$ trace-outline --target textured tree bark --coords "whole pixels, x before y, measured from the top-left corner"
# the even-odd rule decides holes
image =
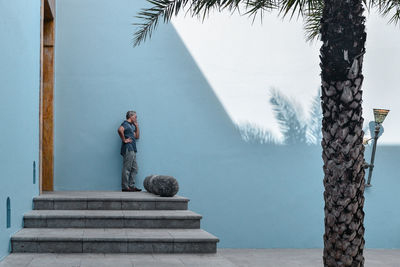
[[[364,157],[363,134],[362,127],[363,123],[362,112],[362,92],[361,88],[363,80],[362,67],[366,39],[364,11],[361,0],[324,0],[324,9],[321,24],[321,37],[323,44],[320,50],[322,89],[322,109],[323,113],[322,130],[323,136],[322,143],[323,151],[322,156],[324,163],[324,176],[325,224],[323,266],[364,266],[363,250],[364,246],[364,213],[363,209],[364,201],[364,171],[363,167]]]

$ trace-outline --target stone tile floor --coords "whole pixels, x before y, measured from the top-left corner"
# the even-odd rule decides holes
[[[203,266],[207,267],[218,266],[230,266],[297,267],[317,267],[322,266],[322,249],[218,249],[217,254],[206,254],[202,255],[184,254],[39,254],[23,253],[11,254],[0,262],[0,267],[13,266],[36,267],[51,267],[55,266],[72,267],[103,267],[148,266],[162,267],[173,266]],[[366,262],[364,267],[400,267],[400,250],[389,250],[367,249],[365,253]]]

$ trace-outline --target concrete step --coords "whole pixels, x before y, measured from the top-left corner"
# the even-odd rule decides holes
[[[200,229],[143,229],[121,228],[117,229],[99,228],[95,229],[79,228],[24,228],[11,237],[12,252],[47,253],[216,253],[218,238]]]
[[[24,214],[24,228],[87,228],[181,228],[185,229],[192,228],[200,228],[200,221],[202,216],[189,210],[34,210]]]
[[[123,192],[101,191],[56,191],[54,192],[47,192],[33,199],[33,205],[35,210],[119,210],[187,210],[189,199],[181,196],[167,197],[162,197],[146,192]]]

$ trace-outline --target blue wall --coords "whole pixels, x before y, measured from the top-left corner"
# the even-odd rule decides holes
[[[400,248],[400,210],[397,206],[400,201],[400,196],[399,192],[400,186],[400,176],[398,166],[400,151],[400,146],[389,146],[387,145],[379,146],[379,140],[376,153],[375,164],[371,181],[372,187],[365,189],[365,223],[366,233],[365,231],[366,246],[376,248]],[[368,162],[370,162],[370,157],[373,146],[369,146],[367,150],[365,156]],[[385,128],[385,132],[390,129]],[[366,172],[366,179],[368,177]]]
[[[32,197],[38,194],[38,182],[33,185],[33,160],[38,164],[39,148],[39,87],[40,65],[40,0],[26,0],[10,1],[0,0],[0,33],[1,37],[0,48],[0,117],[1,124],[0,139],[0,259],[9,253],[9,239],[11,235],[22,227],[22,214],[32,208]],[[6,228],[6,202],[8,196],[11,201],[11,228]]]
[[[120,144],[117,129],[128,109],[137,110],[141,129],[141,138],[138,144],[139,184],[141,185],[145,176],[156,173],[176,176],[181,188],[179,194],[191,198],[190,209],[203,214],[202,227],[221,238],[220,247],[256,248],[270,248],[279,247],[302,248],[322,247],[323,221],[323,194],[321,149],[317,146],[285,146],[272,144],[258,145],[244,142],[239,133],[174,29],[172,25],[162,25],[150,41],[137,48],[132,48],[133,16],[145,5],[144,1],[120,0],[58,0],[57,6],[55,132],[55,190],[120,190],[121,158],[119,154]],[[368,247],[399,247],[400,215],[392,208],[400,199],[397,189],[399,183],[393,161],[400,151],[399,147],[383,147],[379,149],[372,189],[366,192],[366,238]]]

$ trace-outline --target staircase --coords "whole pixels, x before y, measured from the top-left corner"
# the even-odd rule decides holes
[[[161,197],[145,192],[109,192],[66,191],[62,192],[50,192],[34,198],[33,203],[34,209],[24,215],[24,228],[11,237],[12,252],[47,253],[216,253],[218,238],[201,229],[200,222],[202,216],[187,209],[189,199],[180,196],[168,197]]]

